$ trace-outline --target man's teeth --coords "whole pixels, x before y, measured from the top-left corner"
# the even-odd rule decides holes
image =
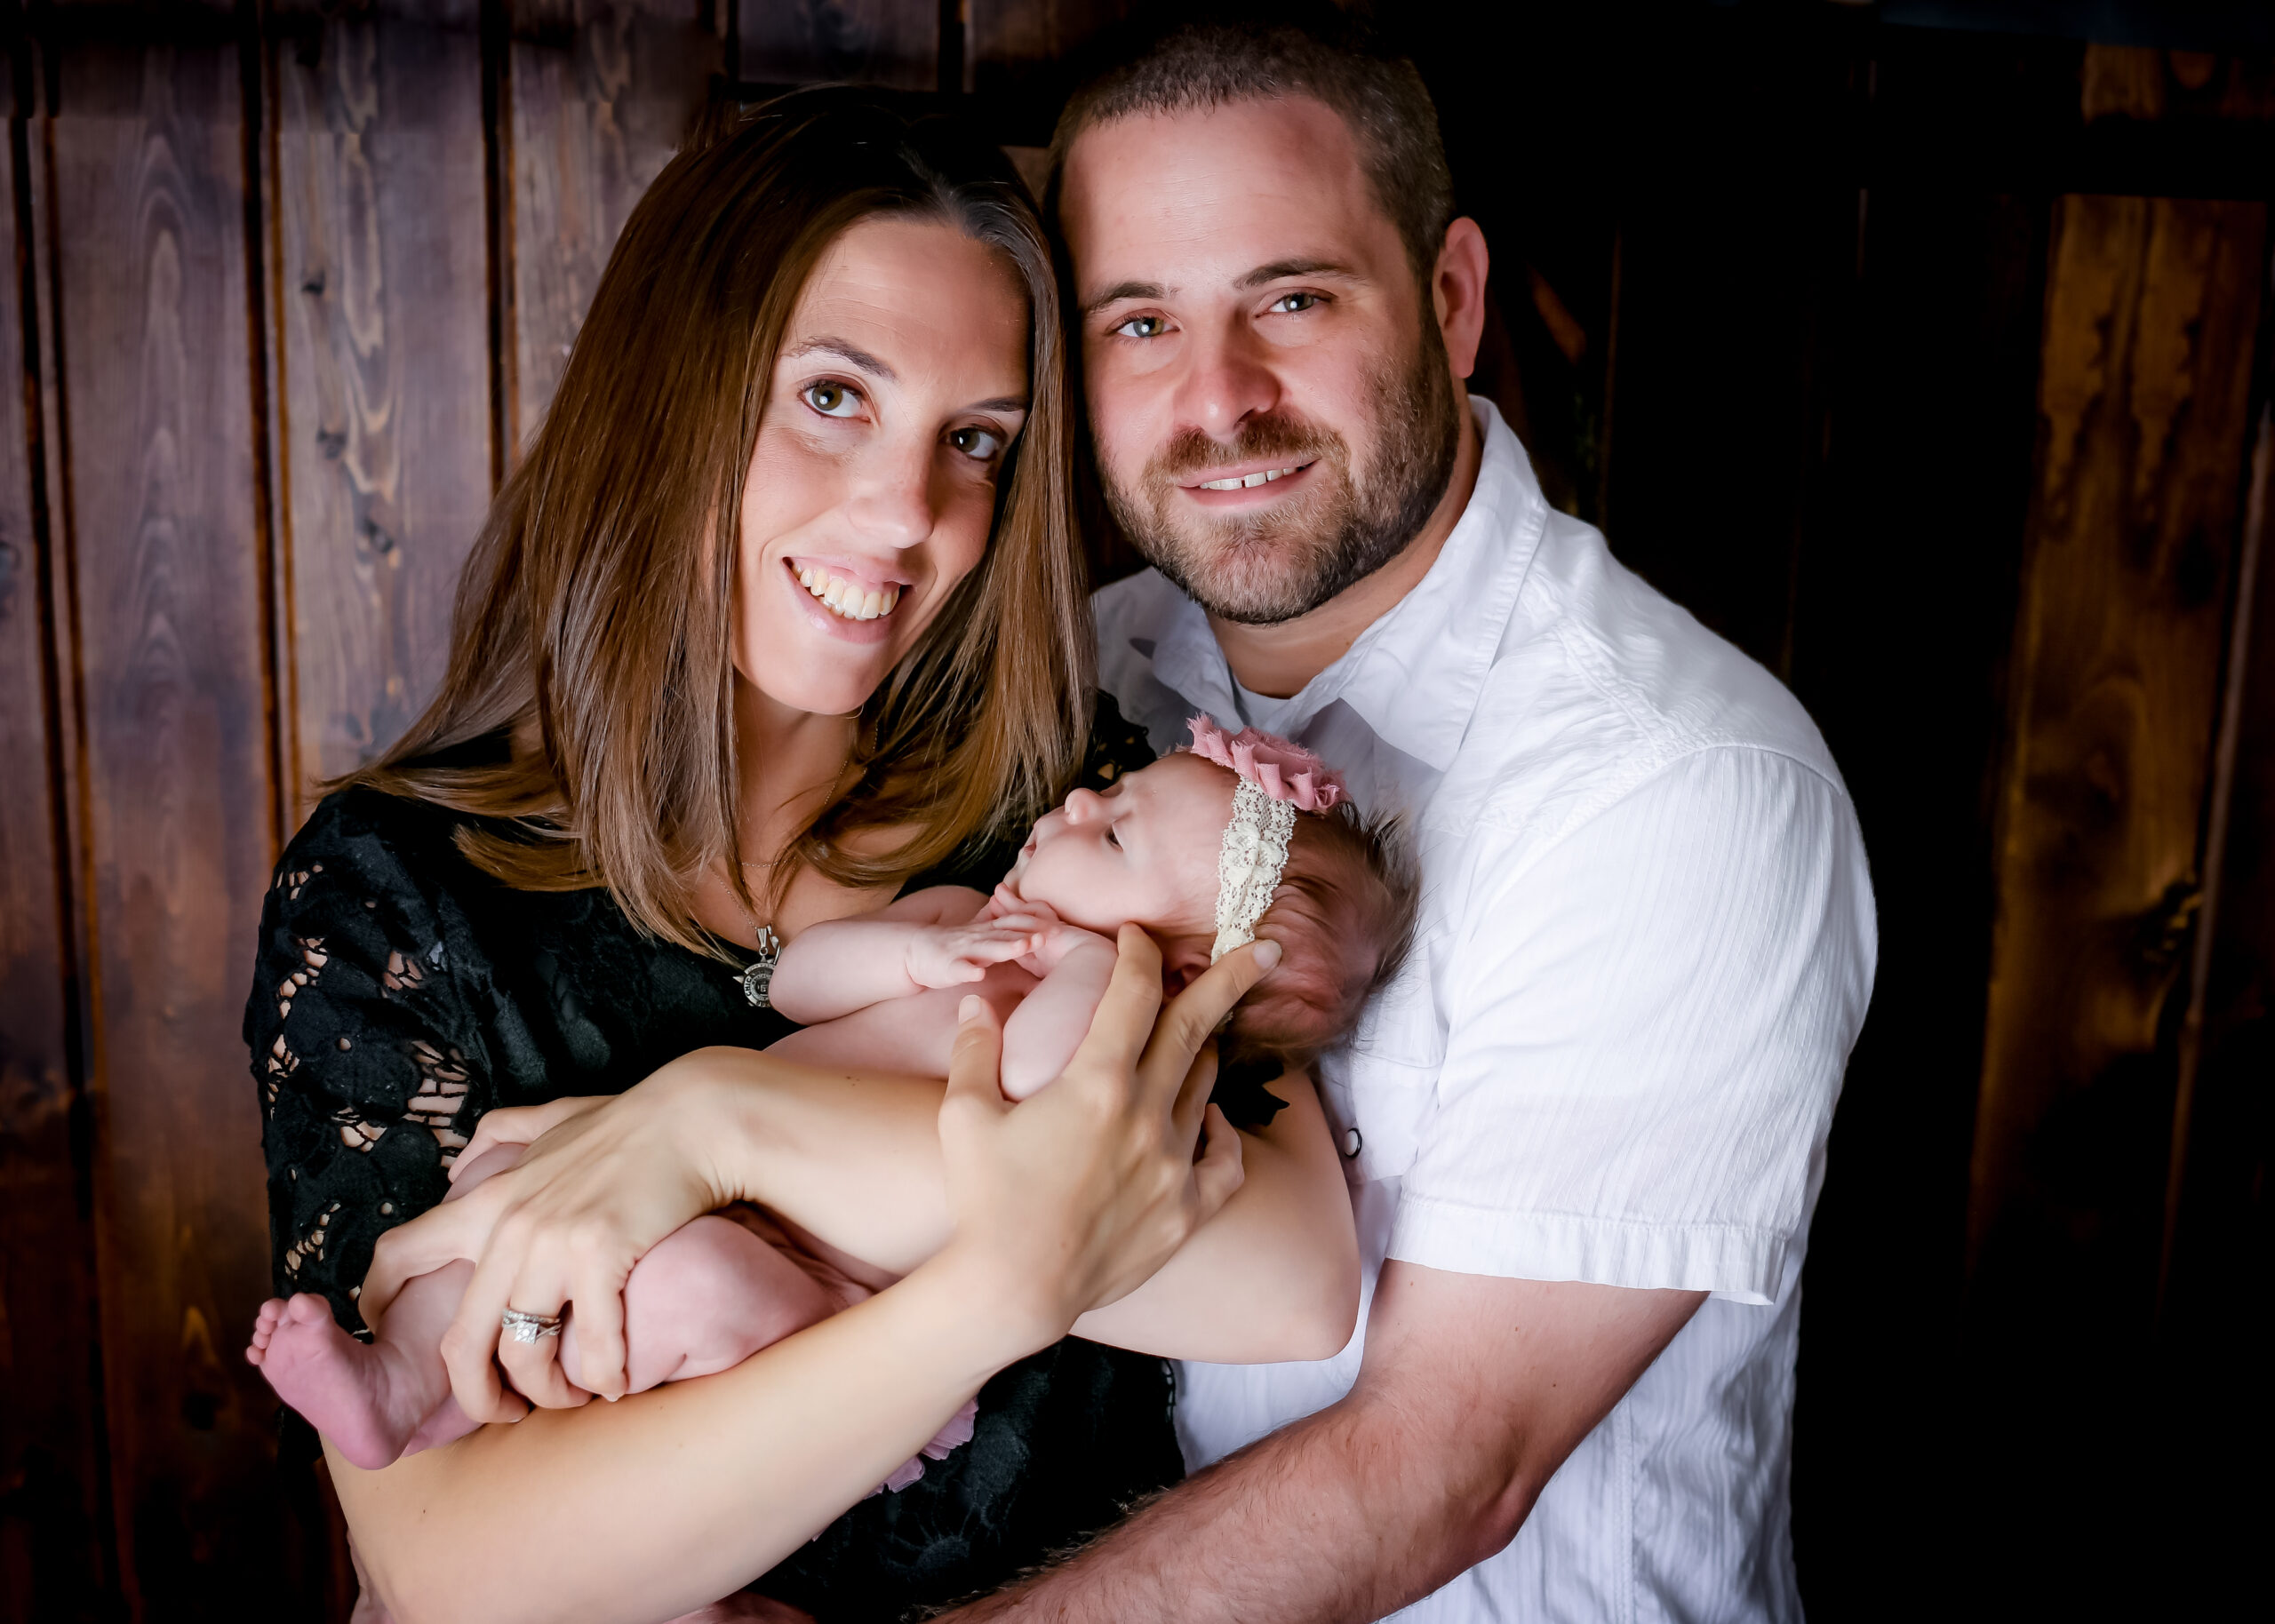
[[[816,598],[842,617],[856,620],[875,619],[892,611],[902,589],[893,585],[881,589],[867,589],[820,569],[807,566],[795,566],[796,579]]]
[[[1299,471],[1299,466],[1255,473],[1245,476],[1205,482],[1199,488],[1210,490],[1232,490],[1259,486]]]

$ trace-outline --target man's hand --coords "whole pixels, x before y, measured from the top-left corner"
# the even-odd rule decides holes
[[[1361,1375],[1345,1400],[1266,1437],[1175,1488],[1066,1564],[946,1617],[968,1623],[1001,1618],[1049,1619],[1054,1624],[1106,1624],[1134,1618],[1173,1618],[1188,1624],[1361,1624],[1413,1602],[1503,1548],[1515,1535],[1547,1480],[1688,1320],[1704,1294],[1508,1280],[1390,1262],[1379,1280]]]

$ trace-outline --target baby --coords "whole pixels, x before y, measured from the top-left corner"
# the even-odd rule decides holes
[[[1222,1040],[1229,1055],[1304,1064],[1352,1030],[1367,999],[1395,971],[1412,924],[1416,885],[1402,853],[1351,808],[1340,780],[1303,749],[1251,729],[1229,737],[1204,716],[1190,723],[1194,743],[1099,792],[1079,790],[1040,821],[993,896],[951,886],[910,893],[874,913],[811,926],[783,949],[770,985],[770,1002],[804,1027],[771,1047],[802,1061],[945,1077],[962,997],[977,991],[1004,1017],[1001,1077],[1007,1095],[1024,1099],[1060,1074],[1085,1035],[1115,965],[1114,931],[1136,922],[1162,942],[1165,983],[1175,991],[1224,953],[1263,934],[1281,944],[1282,964],[1236,1008]],[[716,1372],[865,1296],[882,1280],[856,1262],[842,1271],[758,1215],[698,1217],[643,1255],[624,1288],[628,1391]],[[264,1304],[246,1357],[354,1464],[371,1470],[473,1429],[451,1397],[439,1345],[474,1269],[463,1261],[406,1284],[368,1346],[338,1328],[323,1299],[307,1294]],[[454,1169],[452,1199],[520,1158],[522,1146],[495,1147]],[[533,1315],[507,1333],[528,1340],[560,1333],[563,1370],[576,1371],[573,1324]],[[922,1453],[938,1460],[972,1435],[970,1405]],[[883,1486],[898,1490],[922,1475],[922,1457],[898,1468]]]

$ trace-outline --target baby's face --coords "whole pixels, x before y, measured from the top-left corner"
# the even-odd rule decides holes
[[[1104,794],[1080,789],[1037,824],[1007,882],[1021,898],[1045,904],[1068,922],[1111,935],[1122,923],[1136,922],[1157,932],[1188,934],[1213,930],[1220,845],[1232,805],[1232,778],[1222,769],[1189,754],[1173,754],[1116,782]]]

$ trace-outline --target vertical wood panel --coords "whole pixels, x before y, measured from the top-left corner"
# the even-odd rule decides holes
[[[2250,355],[2258,316],[2265,209],[2252,203],[2070,195],[2057,204],[2044,335],[2037,478],[2016,639],[2010,757],[2000,814],[1999,904],[1972,1180],[1970,1236],[1978,1257],[2004,1233],[2020,1260],[2049,1241],[2079,1283],[2122,1292],[2121,1308],[2140,1314],[2154,1269],[2171,1080],[2168,1003],[2196,905],[2198,849],[2219,685],[2223,626],[2245,450]]]
[[[60,396],[77,594],[92,945],[90,1078],[97,1104],[96,1205],[113,1485],[126,1604],[133,1615],[182,1619],[266,1616],[294,1608],[277,1581],[281,1517],[274,1475],[274,1400],[239,1351],[267,1276],[257,1112],[239,1033],[246,964],[275,852],[259,536],[256,502],[240,55],[212,12],[172,14],[176,44],[112,45],[118,31],[93,26],[58,53],[50,143],[62,361]]]
[[[729,0],[739,6],[740,78],[765,84],[845,81],[918,90],[937,88],[939,46],[939,9],[937,0]]]
[[[1080,48],[1099,30],[1124,19],[1131,10],[1129,0],[967,0],[970,41],[966,86],[984,95],[1019,92],[1050,71],[1051,65]]]
[[[282,398],[282,476],[289,561],[292,727],[299,766],[295,823],[313,801],[313,783],[354,768],[392,742],[430,697],[445,661],[451,603],[460,567],[490,502],[491,466],[481,68],[475,0],[435,0],[307,22],[275,47]]]
[[[27,129],[19,118],[0,171],[0,1389],[9,1396],[0,1409],[0,1620],[92,1620],[103,1582],[98,1530],[108,1509],[101,1499],[92,1229],[74,1150],[73,1116],[81,1101],[73,1060],[67,985],[73,957],[67,923],[67,854],[60,847],[59,697],[50,675],[56,648],[47,617],[52,552],[34,499],[34,435],[39,405],[24,338],[36,330],[33,244],[19,225],[30,219]]]
[[[614,243],[632,207],[670,157],[705,103],[712,76],[724,70],[721,39],[680,0],[531,0],[516,8],[511,52],[515,343],[516,364],[516,449],[525,444],[541,420]]]

